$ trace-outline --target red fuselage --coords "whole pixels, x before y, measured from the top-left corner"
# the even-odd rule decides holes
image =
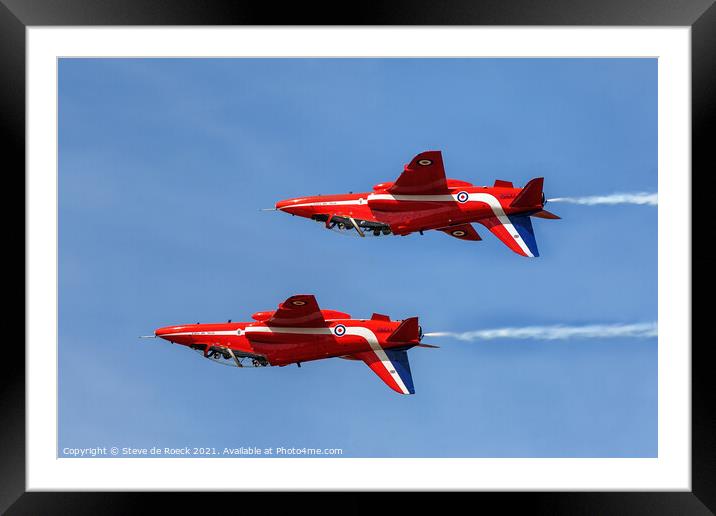
[[[155,331],[155,336],[200,351],[205,357],[223,364],[244,367],[280,366],[334,357],[363,361],[388,387],[401,394],[415,393],[406,350],[415,346],[434,347],[420,343],[422,332],[416,316],[400,321],[391,321],[388,316],[374,313],[370,319],[354,319],[348,313],[320,309],[314,295],[300,294],[290,297],[274,311],[258,312],[252,316],[255,322],[178,325],[160,328]]]
[[[262,322],[250,322],[195,324],[162,327],[156,330],[155,335],[169,341],[203,351],[205,356],[213,351],[217,354],[226,352],[227,360],[232,358],[228,351],[232,350],[237,357],[255,357],[265,359],[268,365],[278,366],[334,357],[343,357],[373,350],[378,346],[383,349],[412,347],[419,344],[419,337],[408,341],[394,342],[386,340],[400,325],[402,321],[346,319],[331,319],[326,317],[327,326],[314,328],[298,327],[282,327],[270,326]]]
[[[276,203],[277,210],[323,222],[327,228],[352,231],[362,237],[371,234],[375,236],[392,234],[403,235],[435,229],[460,240],[477,241],[482,240],[472,223],[480,223],[514,252],[525,257],[537,257],[539,254],[530,217],[556,219],[560,217],[544,210],[545,198],[543,187],[544,177],[533,178],[522,188],[515,188],[512,182],[496,179],[493,186],[476,186],[468,182],[446,178],[441,151],[425,151],[415,156],[395,181],[375,185],[372,192],[312,196],[287,199]]]
[[[449,192],[444,194],[422,195],[392,195],[385,190],[393,183],[377,185],[373,192],[303,197],[279,201],[276,205],[277,209],[291,214],[314,219],[324,214],[346,217],[388,225],[395,235],[405,235],[413,232],[444,228],[479,221],[483,219],[538,211],[543,208],[543,202],[518,208],[511,208],[510,204],[522,189],[506,187],[477,187],[461,181],[448,180]]]

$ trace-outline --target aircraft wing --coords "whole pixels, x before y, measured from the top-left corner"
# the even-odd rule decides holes
[[[483,218],[478,221],[486,227],[498,238],[512,250],[516,253],[528,257],[537,257],[539,254],[533,229],[530,217],[523,215],[512,215],[508,216],[503,214],[501,215]]]
[[[350,358],[363,360],[380,379],[393,390],[401,394],[414,394],[415,392],[406,349],[398,350],[384,349],[380,349],[358,353],[350,356]]]
[[[397,195],[428,194],[434,194],[449,193],[444,169],[441,151],[426,151],[415,156],[392,186],[387,190],[390,194]]]
[[[270,319],[264,322],[269,326],[284,327],[319,327],[326,326],[326,322],[314,296],[312,295],[296,295],[290,297],[279,306]]]

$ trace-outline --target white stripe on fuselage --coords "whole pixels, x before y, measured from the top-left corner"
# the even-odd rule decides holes
[[[364,338],[368,343],[373,351],[404,394],[410,394],[396,369],[381,346],[374,332],[364,327],[346,327],[346,333],[340,337],[347,335],[355,335]],[[243,333],[279,333],[313,335],[329,335],[333,334],[332,329],[327,327],[316,328],[253,326],[249,326],[240,331]],[[166,337],[186,335],[237,335],[239,330],[224,331],[186,332],[180,332],[160,335]]]
[[[329,201],[313,202],[299,203],[291,205],[285,206],[278,209],[281,210],[287,208],[301,207],[312,206],[331,206],[354,205],[362,205],[363,203],[356,199],[357,200],[335,201]]]
[[[237,335],[238,330],[223,330],[219,331],[205,331],[183,332],[167,333],[157,336],[161,337],[180,336],[194,335],[203,336],[226,335]]]
[[[374,332],[364,327],[346,327],[346,331],[341,337],[348,335],[354,335],[362,337],[366,340],[377,357],[404,394],[410,394],[396,369],[381,346]],[[279,333],[302,334],[333,334],[332,328],[314,328],[278,327],[260,326],[258,327],[248,327],[245,329],[246,333]]]
[[[498,200],[494,195],[485,193],[468,193],[468,200],[461,204],[465,204],[469,202],[481,202],[487,204],[492,210],[494,215],[506,229],[511,238],[515,240],[519,246],[528,257],[535,257],[522,238],[515,238],[514,235],[519,235],[506,214],[502,206]],[[369,194],[366,201],[377,200],[411,201],[416,202],[460,202],[456,200],[459,192],[454,194],[416,195]],[[343,206],[354,205],[360,206],[364,204],[362,197],[360,203],[358,200],[342,201],[312,202],[293,205],[287,207],[322,206],[326,206],[339,205]]]

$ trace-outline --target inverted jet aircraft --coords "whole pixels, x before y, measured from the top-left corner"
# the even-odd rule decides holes
[[[235,322],[170,326],[157,329],[153,336],[186,346],[217,362],[242,368],[249,367],[283,366],[333,357],[363,361],[392,389],[401,394],[414,394],[414,387],[406,350],[415,347],[438,347],[421,343],[422,333],[417,316],[400,321],[392,321],[389,316],[374,313],[370,319],[354,319],[349,314],[332,310],[320,310],[314,295],[296,295],[287,299],[274,311],[257,312],[252,315],[254,322]]]
[[[375,185],[372,192],[314,196],[288,199],[277,202],[275,209],[324,223],[327,228],[355,232],[363,238],[367,233],[376,236],[392,234],[403,235],[430,230],[438,230],[461,240],[480,241],[481,237],[470,223],[481,223],[514,252],[527,257],[539,256],[530,216],[555,220],[561,218],[543,209],[546,201],[543,191],[543,177],[532,179],[522,188],[517,188],[509,181],[496,180],[493,186],[477,186],[465,181],[446,178],[441,151],[427,151],[415,156],[395,182],[386,182]]]

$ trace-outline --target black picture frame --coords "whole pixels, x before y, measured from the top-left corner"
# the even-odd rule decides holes
[[[174,0],[0,0],[0,63],[3,75],[0,84],[0,127],[6,181],[24,177],[25,153],[25,30],[27,26],[140,25],[520,25],[691,26],[692,62],[692,183],[697,177],[699,188],[692,190],[692,218],[694,225],[708,219],[709,173],[715,169],[708,128],[714,125],[716,98],[716,7],[713,0],[542,0],[434,1],[424,0],[325,4],[287,3],[283,5],[252,1],[233,2]],[[692,302],[692,492],[602,493],[476,493],[451,495],[451,504],[489,501],[500,504],[500,510],[518,509],[555,514],[595,513],[606,514],[709,514],[716,510],[716,411],[708,396],[716,390],[708,354],[712,339],[698,339],[696,330],[705,326],[709,297],[702,303]],[[15,342],[4,342],[12,352],[1,361],[0,422],[0,510],[9,514],[127,514],[148,512],[151,503],[161,502],[163,511],[190,508],[195,498],[189,493],[25,493],[25,357]],[[268,497],[274,511],[276,504],[319,511],[337,509],[321,493],[277,494],[238,495],[228,493],[208,495],[214,511],[218,502],[242,511],[265,510]],[[378,493],[352,493],[341,496],[341,512],[371,512]],[[710,260],[702,252],[692,258],[692,277],[707,278]],[[431,507],[424,494],[414,493],[410,498],[424,508]],[[709,283],[701,279],[693,284],[693,292],[708,292]],[[705,239],[693,239],[692,254],[707,244]],[[15,231],[15,226],[7,226],[6,235]]]

